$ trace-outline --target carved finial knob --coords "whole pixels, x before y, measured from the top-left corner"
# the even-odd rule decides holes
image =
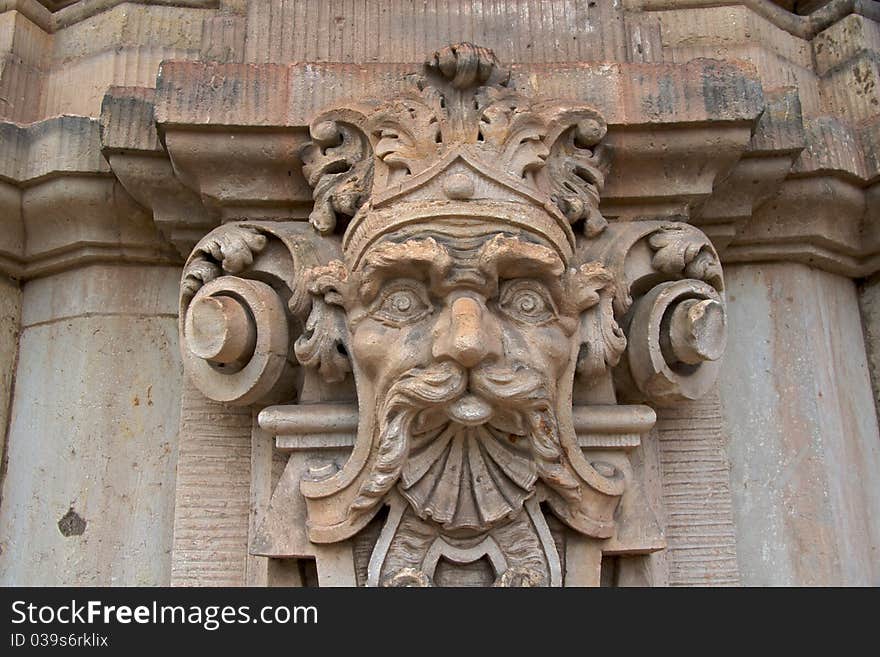
[[[716,300],[708,299],[703,300],[689,299],[680,303],[673,311],[670,324],[669,338],[672,350],[679,361],[694,365],[707,361],[717,360],[723,353],[726,341],[726,323],[723,305]]]
[[[194,300],[188,314],[185,335],[187,346],[191,352],[200,358],[214,363],[225,364],[247,360],[254,350],[256,339],[256,328],[248,313],[238,300],[225,296],[207,296]]]
[[[438,70],[457,89],[464,89],[486,83],[498,66],[498,62],[492,50],[484,47],[480,47],[469,43],[461,43],[445,47],[434,53],[426,64],[430,68]]]
[[[461,173],[451,174],[444,182],[443,188],[447,197],[454,200],[464,200],[472,197],[474,193],[474,184],[472,179],[466,175]]]

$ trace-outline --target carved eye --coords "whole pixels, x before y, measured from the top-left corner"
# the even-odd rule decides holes
[[[432,309],[425,293],[421,286],[414,283],[400,283],[387,287],[382,293],[375,305],[372,314],[377,320],[395,325],[401,325],[416,321],[427,315]]]
[[[542,324],[556,317],[556,310],[549,293],[543,285],[535,281],[521,281],[512,281],[503,286],[499,299],[499,307],[506,314],[514,319],[531,324]]]

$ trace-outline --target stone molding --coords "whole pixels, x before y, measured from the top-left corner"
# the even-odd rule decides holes
[[[875,206],[873,146],[864,150],[877,133],[866,123],[855,138],[841,122],[804,119],[796,90],[787,88],[762,92],[747,69],[728,68],[715,62],[695,61],[685,65],[559,65],[548,71],[523,65],[512,67],[513,80],[528,81],[539,96],[564,88],[596,88],[596,104],[608,118],[609,132],[606,143],[614,163],[602,198],[602,214],[612,219],[670,218],[687,220],[707,231],[724,261],[796,260],[849,276],[864,276],[877,266],[878,245],[872,235]],[[236,65],[169,63],[160,70],[154,110],[156,121],[179,179],[201,196],[209,209],[223,221],[243,216],[271,219],[306,219],[311,209],[311,193],[294,163],[306,138],[305,128],[323,103],[333,103],[333,98],[361,94],[370,82],[392,94],[400,77],[412,66],[375,64],[359,68],[330,64]],[[822,196],[823,215],[811,227],[800,221],[803,209],[786,201],[789,187],[797,200],[807,190]],[[714,92],[711,104],[699,108],[706,89],[687,86],[687,80],[699,79],[730,92]],[[259,180],[241,186],[246,171],[260,170]],[[692,102],[664,106],[664,98],[694,98]],[[829,184],[842,190],[829,197],[825,192]],[[682,80],[680,88],[669,90],[670,80]],[[184,89],[201,90],[188,101]],[[206,128],[224,125],[223,136]],[[640,172],[624,180],[618,171]],[[332,90],[334,95],[314,94],[320,89]],[[223,156],[232,149],[238,155],[231,160]],[[259,98],[272,98],[271,103],[258,103]],[[267,148],[276,155],[266,159]],[[839,150],[851,144],[850,153]],[[630,107],[627,116],[619,108]]]
[[[615,157],[602,202],[602,214],[612,219],[685,219],[707,232],[725,262],[797,261],[855,278],[871,274],[880,264],[876,231],[878,162],[877,57],[880,29],[870,4],[834,1],[806,16],[797,16],[769,1],[675,4],[653,1],[628,3],[624,8],[629,42],[643,44],[643,52],[630,54],[634,62],[606,64],[525,63],[512,66],[513,79],[542,96],[568,95],[573,88],[595,88],[592,99],[609,123],[608,150]],[[114,160],[114,174],[183,255],[212,225],[237,218],[304,219],[311,212],[311,192],[295,164],[312,117],[340,95],[357,96],[374,89],[390,92],[413,64],[225,64],[172,61],[162,66],[156,79],[137,73],[137,85],[157,85],[152,95],[139,87],[112,88],[106,95],[103,128],[141,121],[137,139],[123,130],[101,143],[104,156]],[[48,15],[54,22],[73,15],[149,38],[158,58],[242,61],[247,25],[257,25],[266,11],[297,16],[294,0],[275,0],[263,9],[213,2],[125,5],[131,9],[121,23],[121,5],[103,1],[77,3]],[[74,31],[63,37],[25,17],[45,9],[33,0],[5,4],[10,53],[6,99],[15,98],[30,71],[48,76],[64,60],[57,74],[72,75],[95,53],[79,52]],[[169,32],[162,21],[174,14],[182,26],[192,13],[188,36]],[[140,118],[123,113],[125,88],[146,113]],[[8,272],[23,272],[20,253],[7,249]],[[743,58],[756,68],[706,60],[699,57]],[[155,56],[144,49],[130,65],[155,70],[143,57]],[[804,207],[818,208],[815,218],[802,222]],[[56,103],[43,90],[43,99],[16,107]],[[116,81],[131,84],[127,62]],[[57,26],[62,32],[79,24],[72,19]],[[59,89],[83,87],[58,79]],[[640,171],[624,181],[616,171]],[[12,114],[20,120],[40,116]]]
[[[787,3],[774,0],[729,0],[720,2],[716,0],[624,0],[624,6],[631,10],[654,11],[699,9],[723,6],[742,6],[785,32],[805,40],[811,39],[827,28],[850,15],[860,15],[880,22],[880,12],[874,3],[869,0],[817,0],[815,9],[806,15],[795,14],[789,8],[779,5]]]
[[[76,3],[51,14],[35,0],[8,0],[0,4],[0,119],[22,123],[40,121],[63,113],[99,116],[103,94],[113,85],[153,86],[159,62],[168,59],[239,61],[243,55],[244,35],[244,17],[229,11],[222,2],[198,1],[152,2],[121,2],[117,0],[98,0]]]
[[[177,262],[179,258],[157,231],[148,213],[126,193],[100,154],[99,121],[84,117],[64,116],[27,126],[0,123],[0,156],[4,169],[0,174],[3,209],[3,229],[0,233],[0,268],[11,277],[26,279],[49,274],[93,262],[112,262],[169,264]]]

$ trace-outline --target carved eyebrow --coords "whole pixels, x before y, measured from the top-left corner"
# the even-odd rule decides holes
[[[375,246],[363,259],[360,274],[360,293],[363,299],[370,300],[375,297],[384,281],[390,277],[409,277],[429,280],[434,283],[443,279],[451,269],[452,260],[447,249],[432,238],[409,240],[400,243],[386,242]]]
[[[491,278],[507,278],[538,277],[544,279],[559,279],[565,270],[565,266],[558,254],[550,248],[503,235],[496,235],[480,249],[478,257],[478,268]]]

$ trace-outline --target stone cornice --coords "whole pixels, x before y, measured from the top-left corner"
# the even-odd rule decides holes
[[[101,127],[101,146],[103,154],[121,184],[142,206],[151,210],[156,225],[184,258],[189,253],[197,241],[219,223],[216,213],[203,204],[199,195],[180,181],[159,139],[156,129],[153,110],[154,90],[149,88],[114,88],[109,89],[102,106]]]
[[[795,89],[762,92],[749,69],[701,59],[685,65],[582,65],[515,68],[515,81],[547,94],[567,88],[585,90],[582,98],[600,107],[609,118],[608,144],[614,164],[603,195],[602,211],[611,221],[665,218],[690,220],[711,235],[725,262],[795,260],[851,276],[863,276],[875,270],[880,241],[875,234],[877,162],[875,119],[866,120],[857,130],[834,119],[803,119]],[[320,86],[348,98],[362,89],[365,67],[322,65],[218,65],[171,63],[162,68],[157,88],[114,88],[106,95],[101,122],[83,117],[60,117],[25,127],[3,123],[4,170],[0,171],[9,226],[2,251],[7,272],[19,277],[36,276],[88,260],[127,259],[138,262],[167,262],[176,259],[159,235],[143,227],[123,238],[72,232],[68,244],[57,243],[61,233],[54,227],[51,244],[43,245],[32,208],[38,208],[36,188],[61,189],[48,183],[57,178],[99,178],[111,198],[109,213],[126,213],[134,226],[143,223],[138,207],[151,211],[155,224],[182,254],[218,222],[237,218],[306,219],[312,196],[300,173],[297,157],[319,103],[307,91]],[[373,65],[376,80],[398,80],[405,65]],[[87,199],[96,199],[95,181],[79,187]]]
[[[321,109],[338,100],[363,96],[367,85],[380,96],[398,91],[411,64],[337,65],[329,64],[257,65],[227,65],[174,62],[164,64],[157,79],[155,119],[179,178],[229,218],[251,214],[276,218],[305,218],[312,196],[295,167],[298,147],[306,140],[305,128]],[[701,59],[685,65],[655,64],[563,64],[551,66],[518,65],[512,68],[512,83],[540,97],[565,97],[592,104],[608,118],[609,130],[607,141],[615,162],[603,199],[603,211],[611,217],[629,218],[685,217],[712,193],[714,181],[726,174],[750,142],[752,126],[764,106],[761,91],[749,67]],[[250,174],[247,186],[240,181]],[[672,180],[669,171],[680,172]]]
[[[684,64],[583,64],[513,67],[513,82],[539,95],[562,96],[565,89],[574,90],[609,117],[607,142],[613,162],[600,209],[611,221],[666,218],[690,221],[710,234],[725,262],[796,260],[853,277],[873,272],[880,247],[872,232],[878,151],[872,118],[854,130],[848,123],[826,118],[804,118],[796,88],[761,91],[750,68],[708,60],[697,60]],[[123,184],[144,206],[152,208],[161,228],[183,252],[207,225],[236,218],[305,219],[311,208],[311,194],[299,171],[298,151],[306,139],[306,126],[329,102],[362,94],[368,79],[381,95],[396,91],[409,64],[374,64],[362,66],[320,64],[242,65],[169,62],[160,69],[156,91],[115,89],[105,99],[103,149]],[[200,220],[180,208],[191,207],[196,196],[206,211]],[[145,182],[171,169],[177,178],[159,185]],[[803,195],[810,198],[813,221],[804,221]]]
[[[101,156],[98,121],[86,117],[65,116],[25,126],[0,123],[0,163],[0,202],[2,206],[0,237],[0,268],[13,277],[27,279],[94,262],[157,263],[172,263],[178,260],[177,254],[161,237],[145,211],[130,197],[112,174],[106,161]]]

